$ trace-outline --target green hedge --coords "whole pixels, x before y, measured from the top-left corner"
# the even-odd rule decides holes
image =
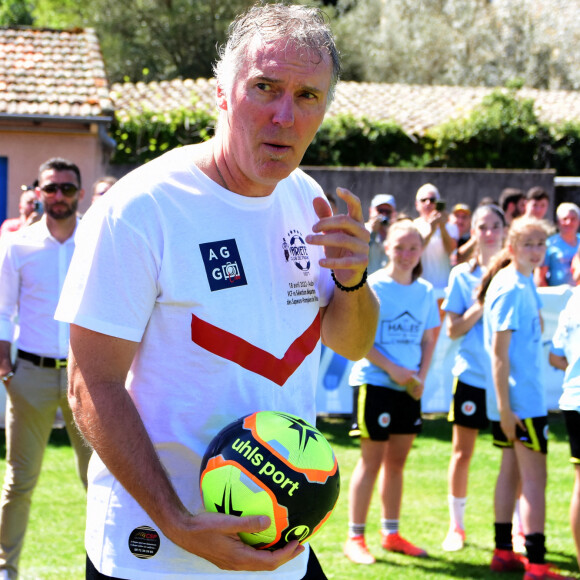
[[[304,165],[349,166],[430,167],[525,169],[555,168],[560,175],[580,175],[580,122],[551,127],[541,122],[535,114],[532,100],[518,98],[514,90],[498,89],[485,98],[466,118],[447,122],[432,128],[422,137],[406,134],[402,128],[393,122],[376,121],[344,115],[326,118],[303,159]],[[111,134],[118,144],[112,163],[140,165],[177,146],[204,141],[212,136],[216,119],[214,114],[193,104],[191,108],[178,109],[166,114],[144,111],[116,115]]]

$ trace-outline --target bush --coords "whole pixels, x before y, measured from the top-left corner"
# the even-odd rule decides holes
[[[125,164],[140,165],[157,157],[167,151],[176,147],[205,141],[213,135],[216,119],[215,115],[205,109],[193,107],[174,110],[168,113],[158,113],[146,110],[129,113],[123,116],[117,114],[112,125],[111,133],[117,144],[112,160],[112,164]]]
[[[452,167],[524,169],[545,168],[548,162],[545,154],[550,138],[549,128],[539,121],[534,111],[534,103],[532,99],[519,100],[512,91],[496,90],[482,100],[482,104],[474,109],[467,118],[447,122],[428,131],[428,136],[433,139],[430,165]]]
[[[392,166],[417,165],[417,158],[423,153],[421,147],[416,140],[407,135],[400,126],[391,122],[378,121],[374,122],[365,118],[358,119],[347,115],[341,115],[334,117],[329,117],[324,120],[318,132],[303,159],[304,165],[349,166]]]
[[[514,90],[496,90],[485,98],[466,118],[449,121],[431,129],[422,137],[406,134],[400,126],[393,122],[377,121],[345,115],[326,118],[305,155],[302,164],[318,166],[441,167],[503,169],[541,169],[553,167],[561,175],[580,175],[580,122],[551,127],[539,121],[534,111],[534,102],[529,99],[518,99]],[[189,108],[181,108],[164,114],[145,110],[116,115],[111,132],[118,145],[111,163],[140,165],[175,147],[205,141],[213,135],[216,119],[215,113],[203,108],[196,108],[195,103]]]

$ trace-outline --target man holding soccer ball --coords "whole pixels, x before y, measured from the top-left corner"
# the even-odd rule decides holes
[[[324,575],[310,549],[293,541],[277,551],[257,550],[241,542],[238,535],[268,528],[268,518],[204,513],[198,483],[200,459],[213,436],[233,419],[260,410],[284,411],[315,422],[314,394],[322,341],[341,355],[355,359],[366,355],[374,339],[378,305],[366,282],[369,234],[365,229],[359,199],[345,189],[336,191],[347,205],[347,215],[333,215],[318,185],[297,168],[323,118],[339,75],[339,59],[329,27],[318,9],[272,4],[254,7],[236,19],[216,69],[219,118],[215,137],[206,143],[177,149],[134,171],[114,185],[115,193],[92,207],[84,219],[56,318],[71,322],[69,399],[79,427],[96,452],[90,466],[87,517],[87,578],[145,580],[193,578],[227,579],[235,569],[237,578],[323,579]]]

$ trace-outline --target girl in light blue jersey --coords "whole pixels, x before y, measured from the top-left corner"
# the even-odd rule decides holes
[[[551,365],[565,371],[562,396],[559,401],[559,407],[563,412],[568,432],[571,451],[571,461],[575,467],[575,483],[570,508],[570,521],[577,552],[577,557],[580,566],[580,287],[576,287],[560,315],[557,329],[553,337],[549,360]]]
[[[505,235],[506,221],[502,210],[493,204],[476,208],[471,223],[471,236],[476,242],[475,257],[467,262],[456,266],[451,272],[446,298],[442,306],[447,314],[447,334],[451,339],[460,341],[452,372],[455,378],[449,420],[453,422],[452,451],[448,473],[450,527],[442,546],[445,551],[456,551],[463,548],[465,540],[464,516],[467,493],[469,466],[479,430],[487,428],[489,424],[486,411],[486,388],[489,377],[489,359],[485,356],[483,340],[483,306],[477,299],[477,294],[482,278],[491,260],[502,248]]]
[[[491,358],[491,372],[494,388],[488,390],[487,409],[492,425],[494,444],[502,449],[502,460],[495,493],[495,548],[490,568],[494,571],[525,569],[524,580],[564,579],[545,562],[545,504],[547,437],[547,409],[542,374],[541,305],[532,277],[533,270],[543,264],[549,227],[547,223],[532,217],[522,217],[513,221],[508,234],[506,249],[500,252],[483,278],[479,299],[484,302],[484,341]],[[526,559],[513,551],[511,521],[518,488],[521,482],[521,517],[525,534]]]
[[[435,345],[435,330],[440,324],[437,304],[432,285],[419,277],[421,272],[420,260],[423,249],[423,239],[411,220],[405,219],[392,223],[384,245],[389,262],[386,266],[369,277],[369,283],[380,300],[379,322],[373,348],[364,359],[354,364],[349,381],[355,388],[354,420],[352,434],[360,435],[361,456],[352,475],[349,493],[349,535],[343,551],[351,561],[361,564],[373,564],[375,559],[366,546],[364,534],[367,515],[377,475],[382,468],[380,485],[381,509],[381,544],[384,549],[424,558],[427,553],[402,537],[398,532],[403,489],[403,472],[407,457],[414,440],[422,425],[420,400]]]

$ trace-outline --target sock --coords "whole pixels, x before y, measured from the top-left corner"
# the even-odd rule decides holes
[[[381,528],[384,534],[388,535],[397,533],[399,529],[399,519],[381,519]]]
[[[513,529],[516,534],[523,534],[523,529],[522,522],[520,516],[520,500],[519,497],[516,501],[512,521],[513,525]]]
[[[545,535],[540,533],[534,533],[525,535],[525,545],[529,562],[536,564],[543,564],[545,561]]]
[[[494,525],[495,529],[495,545],[496,549],[506,550],[513,551],[512,534],[512,523],[497,523],[497,521]]]
[[[348,534],[349,538],[360,536],[364,536],[366,524],[365,523],[359,524],[349,522],[348,527]]]
[[[455,529],[456,528],[463,530],[465,529],[464,522],[464,518],[466,502],[467,498],[458,498],[448,494],[448,499],[451,527]]]

